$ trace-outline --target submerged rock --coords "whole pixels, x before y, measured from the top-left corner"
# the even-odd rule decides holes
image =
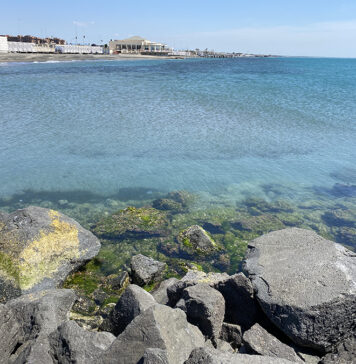
[[[351,333],[355,326],[356,304],[356,254],[337,244],[327,240],[308,230],[292,228],[266,234],[250,243],[245,266],[257,293],[257,297],[268,318],[297,344],[316,349],[322,352],[330,350],[331,346],[336,344]]]
[[[192,325],[187,322],[185,313],[179,309],[175,309],[162,305],[157,304],[152,306],[139,315],[130,323],[122,334],[118,336],[103,356],[100,363],[105,364],[111,364],[120,361],[121,364],[127,364],[138,363],[144,355],[146,349],[151,348],[161,349],[167,353],[168,363],[173,364],[181,364],[186,360],[193,349],[204,345],[204,337],[196,326]]]
[[[198,284],[184,289],[181,300],[177,303],[176,307],[182,309],[187,314],[187,318],[189,322],[199,327],[205,337],[211,339],[215,344],[220,335],[220,334],[225,312],[225,302],[223,296],[216,290],[205,283],[206,284]]]
[[[190,255],[198,254],[207,255],[219,250],[217,243],[213,240],[203,228],[197,225],[194,225],[183,231],[178,235],[177,239],[180,244],[180,250]]]
[[[139,254],[132,257],[131,262],[131,271],[132,279],[133,283],[137,284],[141,286],[147,285],[151,283],[160,281],[167,266],[166,263],[160,262],[149,257]]]
[[[19,295],[56,287],[63,282],[68,275],[97,254],[100,248],[100,242],[93,234],[83,228],[74,220],[56,211],[37,207],[29,207],[7,215],[1,213],[0,220],[0,302],[4,302]]]
[[[298,363],[303,363],[303,360],[299,358],[294,349],[280,341],[275,337],[268,332],[258,324],[255,324],[252,328],[245,332],[243,336],[243,341],[246,349],[248,353],[280,358],[282,358]]]
[[[98,236],[107,239],[146,238],[163,236],[167,235],[168,222],[165,213],[154,208],[146,207],[139,208],[130,207],[119,211],[99,221],[93,229],[94,233]]]

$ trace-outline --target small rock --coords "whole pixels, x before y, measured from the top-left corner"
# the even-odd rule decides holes
[[[252,328],[245,332],[243,336],[243,340],[247,353],[273,357],[282,358],[298,363],[302,363],[303,361],[296,353],[293,348],[283,343],[264,329],[259,324],[255,324]]]
[[[225,312],[225,302],[223,297],[219,292],[212,288],[207,284],[199,284],[185,288],[182,295],[182,299],[178,302],[176,307],[181,309],[186,312],[188,321],[193,324],[199,327],[202,333],[214,342],[219,338]]]
[[[94,300],[97,305],[101,306],[105,301],[108,297],[109,296],[103,289],[99,288],[97,288],[92,294]]]
[[[221,333],[220,334],[220,338],[230,344],[233,349],[238,349],[241,345],[242,339],[242,335],[241,328],[240,326],[224,322],[222,325]]]
[[[138,284],[136,285],[142,286],[147,285],[154,282],[157,282],[162,279],[163,273],[167,266],[166,263],[160,262],[140,254],[132,257],[131,262],[131,272],[133,283]]]
[[[151,306],[156,304],[156,302],[152,296],[147,292],[138,286],[131,283],[120,298],[113,311],[110,319],[112,323],[113,330],[112,333],[116,336],[120,334],[124,331],[126,327],[134,318],[140,314],[145,310]]]
[[[166,305],[169,301],[167,290],[168,288],[169,287],[178,282],[178,279],[174,278],[168,278],[170,279],[161,282],[158,288],[157,288],[152,291],[151,292],[152,297],[153,296],[157,303]]]
[[[85,296],[78,296],[77,299],[72,308],[72,311],[84,315],[88,315],[93,314],[97,307],[94,301],[91,299]]]
[[[114,290],[119,291],[124,288],[126,288],[129,283],[129,277],[128,272],[124,271],[114,275],[109,276],[107,282],[111,289]]]

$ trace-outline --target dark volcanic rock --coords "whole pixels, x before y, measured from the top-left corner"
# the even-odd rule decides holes
[[[10,356],[13,352],[17,345],[23,340],[21,328],[14,314],[10,308],[4,305],[0,304],[0,352],[1,354],[0,359],[0,363],[8,363]]]
[[[82,227],[74,220],[56,211],[37,207],[29,207],[8,215],[2,214],[0,218],[0,302],[28,293],[48,289],[55,288],[64,281],[68,274],[74,271],[81,265],[92,258],[99,252],[100,242],[93,234]]]
[[[91,332],[81,328],[75,321],[68,321],[61,325],[56,331],[51,334],[49,339],[51,347],[51,353],[53,358],[61,364],[70,364],[74,363],[79,364],[96,364],[103,353],[111,344],[115,340],[115,336],[106,332]]]
[[[227,342],[231,345],[233,349],[238,349],[241,345],[242,339],[242,335],[241,328],[240,326],[224,322],[222,325],[220,336],[221,339]]]
[[[283,343],[264,329],[259,324],[255,324],[254,326],[244,333],[243,337],[243,341],[245,346],[246,351],[250,354],[256,354],[260,355],[287,359],[293,362],[297,362],[301,363],[303,362],[296,353],[293,348]]]
[[[137,316],[142,313],[142,312],[156,303],[155,299],[147,292],[138,286],[132,284],[128,286],[128,287],[120,298],[114,309],[110,318],[112,325],[113,334],[117,335],[121,334],[129,323]]]
[[[324,356],[321,361],[321,364],[345,364],[354,363],[356,359],[356,334],[354,331],[353,335],[342,342],[338,344],[334,351]]]
[[[212,288],[207,284],[198,284],[184,289],[181,300],[178,302],[176,307],[182,309],[187,314],[187,318],[189,322],[199,327],[201,331],[207,338],[211,339],[215,342],[219,338],[222,324],[225,312],[225,302],[223,297],[219,292]]]
[[[185,313],[179,309],[175,309],[162,305],[156,304],[146,310],[132,321],[121,335],[117,337],[110,347],[105,353],[100,363],[105,364],[111,364],[119,361],[122,364],[131,364],[139,362],[148,348],[157,348],[166,351],[169,364],[180,364],[186,360],[193,349],[204,345],[204,337],[196,326],[192,325],[187,322]]]
[[[162,279],[163,273],[167,266],[166,264],[140,254],[132,257],[131,262],[131,271],[132,279],[133,283],[140,285],[138,286],[143,286],[155,282],[157,282]]]
[[[161,282],[159,287],[150,292],[152,296],[153,296],[157,303],[163,304],[167,305],[169,301],[168,297],[167,288],[171,286],[178,282],[178,279],[174,278],[170,278],[166,280]]]
[[[242,273],[238,273],[214,284],[214,288],[218,290],[224,297],[226,305],[225,321],[243,326],[244,328],[248,328],[254,324],[257,321],[259,309],[257,303],[254,298],[254,291],[250,280]]]
[[[283,359],[278,358],[255,355],[239,354],[235,354],[214,349],[206,347],[201,347],[193,350],[188,360],[185,361],[184,364],[290,364],[294,362]]]
[[[245,269],[249,274],[257,293],[257,297],[263,310],[271,321],[293,340],[297,344],[316,349],[322,352],[330,350],[331,346],[337,344],[355,328],[356,322],[356,254],[337,244],[327,240],[308,230],[293,228],[270,233],[256,239],[250,243],[245,265]]]
[[[76,298],[74,292],[70,290],[56,289],[25,295],[13,300],[9,301],[6,306],[10,307],[21,326],[22,335],[24,344],[24,348],[20,348],[16,354],[20,357],[13,358],[15,363],[22,363],[47,364],[52,362],[50,354],[49,334],[57,329],[57,327],[69,319],[69,312]]]

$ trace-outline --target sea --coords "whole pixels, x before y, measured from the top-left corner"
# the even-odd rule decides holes
[[[34,63],[0,63],[0,207],[6,210],[43,200],[68,201],[80,199],[90,201],[117,199],[137,201],[175,190],[186,190],[199,195],[201,206],[220,203],[233,206],[252,197],[266,201],[283,200],[298,204],[311,201],[341,198],[352,202],[356,194],[356,59],[286,58],[268,58],[90,61]]]

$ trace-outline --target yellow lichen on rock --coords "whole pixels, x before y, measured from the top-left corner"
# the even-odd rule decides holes
[[[79,247],[78,229],[75,225],[62,221],[58,212],[50,209],[49,216],[51,219],[51,226],[49,232],[41,230],[37,239],[30,242],[27,246],[21,253],[18,259],[19,280],[18,282],[19,288],[26,290],[30,289],[46,277],[50,278],[58,269],[64,261],[79,258],[80,254]]]

